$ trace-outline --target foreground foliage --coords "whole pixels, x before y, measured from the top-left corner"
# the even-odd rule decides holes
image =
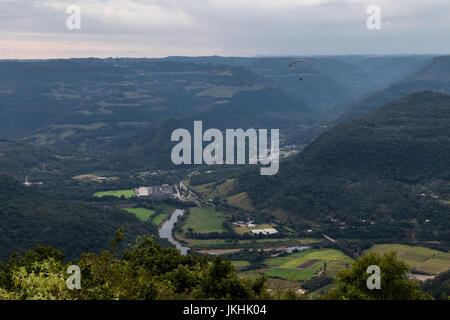
[[[150,299],[154,300],[205,299],[307,299],[308,297],[289,290],[271,291],[267,289],[267,277],[261,276],[252,280],[239,278],[232,264],[219,256],[212,258],[191,254],[183,256],[174,248],[165,249],[148,238],[140,238],[136,244],[121,254],[117,253],[117,243],[123,239],[123,229],[116,233],[112,251],[105,251],[100,254],[84,254],[76,261],[66,264],[64,255],[52,248],[39,246],[23,255],[13,254],[8,263],[0,265],[0,300],[63,300],[70,299],[93,300],[139,300]],[[406,279],[408,267],[396,257],[395,252],[381,256],[372,252],[358,259],[351,268],[339,272],[336,279],[337,288],[318,299],[349,300],[362,300],[369,299],[384,300],[389,299],[402,300],[433,299],[430,295],[420,291],[418,282]],[[366,270],[369,265],[379,265],[382,271],[381,278],[381,290],[368,290],[366,285],[367,275]],[[81,270],[81,290],[71,290],[66,287],[67,267],[75,263]]]
[[[419,282],[407,279],[406,274],[409,269],[407,265],[397,257],[396,252],[392,252],[382,255],[373,252],[371,252],[360,258],[353,264],[351,269],[346,269],[338,272],[336,280],[337,288],[328,293],[324,298],[336,300],[424,300],[433,298],[419,289]],[[369,266],[379,266],[381,273],[380,277],[381,283],[380,289],[374,289],[370,290],[367,285],[368,274],[366,272]]]
[[[100,254],[84,254],[74,264],[78,265],[81,271],[81,290],[70,291],[66,287],[65,279],[69,276],[65,274],[68,264],[64,263],[64,256],[54,249],[47,247],[38,247],[34,250],[28,252],[23,256],[13,255],[7,264],[2,265],[0,273],[0,299],[93,299],[98,300],[109,299],[261,299],[267,297],[266,278],[262,277],[255,280],[243,280],[238,278],[235,270],[231,263],[217,256],[210,262],[206,256],[201,257],[194,255],[182,256],[179,251],[173,248],[166,249],[155,243],[149,238],[142,238],[131,248],[120,256],[114,252],[106,251]]]

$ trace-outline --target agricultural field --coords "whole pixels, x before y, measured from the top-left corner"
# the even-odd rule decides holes
[[[191,187],[194,191],[200,194],[203,198],[208,199],[218,197],[224,197],[231,193],[232,192],[234,187],[235,181],[235,179],[228,179],[223,183],[218,185],[214,182],[200,185],[192,186]]]
[[[392,251],[397,251],[398,257],[408,265],[412,269],[430,274],[437,274],[446,271],[450,269],[450,253],[417,246],[411,246],[400,244],[379,244],[381,245],[376,245],[366,251],[366,252],[373,251],[382,254]]]
[[[198,193],[205,199],[212,199],[218,197],[224,200],[226,200],[229,205],[249,211],[253,211],[255,210],[246,192],[236,194],[232,194],[235,188],[236,180],[234,179],[227,179],[226,181],[218,185],[214,182],[200,185],[192,186],[191,187],[194,191]]]
[[[175,209],[175,207],[164,204],[157,204],[159,205],[155,205],[154,207],[156,211],[156,215],[153,216],[152,223],[156,225],[158,225],[168,217]]]
[[[245,277],[250,277],[262,273],[271,278],[275,278],[296,281],[301,281],[309,279],[314,275],[322,272],[325,261],[327,265],[326,272],[330,277],[335,277],[338,271],[350,266],[354,260],[340,251],[333,249],[309,249],[307,250],[291,254],[286,256],[270,258],[265,260],[266,267],[258,270],[252,270],[241,272],[238,275]]]
[[[300,245],[305,245],[322,242],[323,241],[319,239],[303,238],[282,238],[246,240],[239,240],[236,242],[228,240],[222,239],[186,239],[183,235],[177,234],[177,239],[181,240],[191,247],[198,250],[203,249],[207,250],[214,249],[224,249],[243,248],[241,249],[250,248],[257,248],[264,249]]]
[[[135,215],[137,218],[144,222],[148,220],[151,216],[155,214],[155,210],[148,209],[144,208],[124,208],[124,210]]]
[[[167,214],[159,214],[155,216],[152,221],[154,223],[152,224],[159,225],[167,216]]]
[[[228,197],[224,199],[230,204],[230,205],[245,210],[250,211],[254,211],[255,209],[251,201],[248,196],[247,192],[243,192]]]
[[[185,233],[191,228],[194,232],[199,233],[221,232],[225,231],[222,225],[225,220],[224,217],[224,213],[204,208],[199,208],[191,208],[188,216],[183,226],[183,229]]]
[[[257,224],[253,227],[249,227],[246,225],[242,225],[234,226],[233,228],[236,233],[242,235],[246,233],[251,234],[252,234],[252,230],[265,229],[270,229],[275,227],[273,225],[269,224]],[[277,228],[275,228],[277,230],[278,226]]]
[[[302,281],[306,280],[312,277],[316,272],[317,271],[305,269],[294,269],[278,268],[274,268],[264,273],[267,276],[273,278],[277,278],[289,280]]]
[[[105,181],[115,181],[119,180],[119,177],[108,177],[100,175],[94,174],[82,174],[84,175],[80,175],[72,177],[72,179],[82,182],[94,182],[101,183]]]
[[[249,266],[250,266],[250,262],[245,260],[241,260],[237,261],[231,261],[232,265],[234,266],[237,271],[241,270]]]
[[[315,297],[323,295],[330,291],[332,289],[336,288],[336,284],[334,283],[332,283],[327,285],[312,292],[308,292],[308,296]]]
[[[334,277],[338,271],[345,268],[353,263],[353,259],[338,250],[332,249],[311,249],[292,254],[287,256],[271,258],[266,260],[267,266],[274,268],[297,269],[312,270],[317,271],[321,269],[326,261],[327,265],[327,274]]]
[[[235,86],[219,85],[221,86],[217,86],[210,88],[205,89],[196,94],[196,96],[211,96],[217,98],[232,98],[234,94],[240,91],[244,91],[255,90],[259,88],[256,86],[253,87],[249,86]]]
[[[121,198],[122,196],[128,199],[131,198],[135,197],[134,190],[130,189],[131,190],[115,190],[98,192],[94,193],[93,197],[101,198],[106,196],[110,196],[114,197]]]

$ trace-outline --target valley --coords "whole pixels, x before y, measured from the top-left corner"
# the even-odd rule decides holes
[[[118,247],[122,249],[149,235],[165,248],[177,246],[184,255],[189,252],[208,257],[221,256],[231,261],[240,279],[256,279],[262,274],[269,277],[269,289],[289,288],[311,296],[322,294],[332,288],[338,271],[349,269],[358,258],[371,251],[382,253],[395,249],[400,259],[409,265],[411,277],[435,277],[449,269],[450,230],[449,219],[450,180],[449,171],[450,101],[448,87],[449,57],[411,56],[327,56],[311,58],[312,66],[301,70],[306,81],[299,83],[297,74],[287,68],[290,57],[259,58],[175,57],[160,59],[80,59],[32,61],[1,61],[0,73],[10,81],[0,83],[0,216],[0,259],[5,261],[15,252],[31,249],[37,244],[54,246],[72,260],[87,252],[97,253],[109,249],[116,230],[122,230],[124,238]],[[192,127],[193,122],[202,120],[204,128],[280,128],[280,172],[273,176],[261,177],[259,165],[175,165],[169,154],[175,143],[169,140],[174,129]],[[169,197],[158,192],[149,197],[150,188],[162,186],[174,188]]]

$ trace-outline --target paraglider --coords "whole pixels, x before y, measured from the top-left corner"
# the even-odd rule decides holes
[[[302,62],[307,64],[312,65],[311,62],[305,59],[298,59],[293,61],[289,64],[289,68],[291,68],[297,63],[298,63]],[[302,81],[302,77],[300,77],[299,80]]]

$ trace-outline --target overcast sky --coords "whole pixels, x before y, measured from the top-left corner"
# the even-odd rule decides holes
[[[160,57],[176,55],[198,56],[205,55],[240,56],[273,55],[355,54],[416,54],[421,53],[450,54],[450,0],[210,0],[49,0],[45,1],[31,0],[0,0],[0,58],[123,57]],[[368,5],[377,5],[381,10],[381,30],[369,30],[365,24],[369,16],[366,12]],[[81,30],[69,30],[65,24],[70,15],[66,12],[69,5],[77,5],[81,10]]]

